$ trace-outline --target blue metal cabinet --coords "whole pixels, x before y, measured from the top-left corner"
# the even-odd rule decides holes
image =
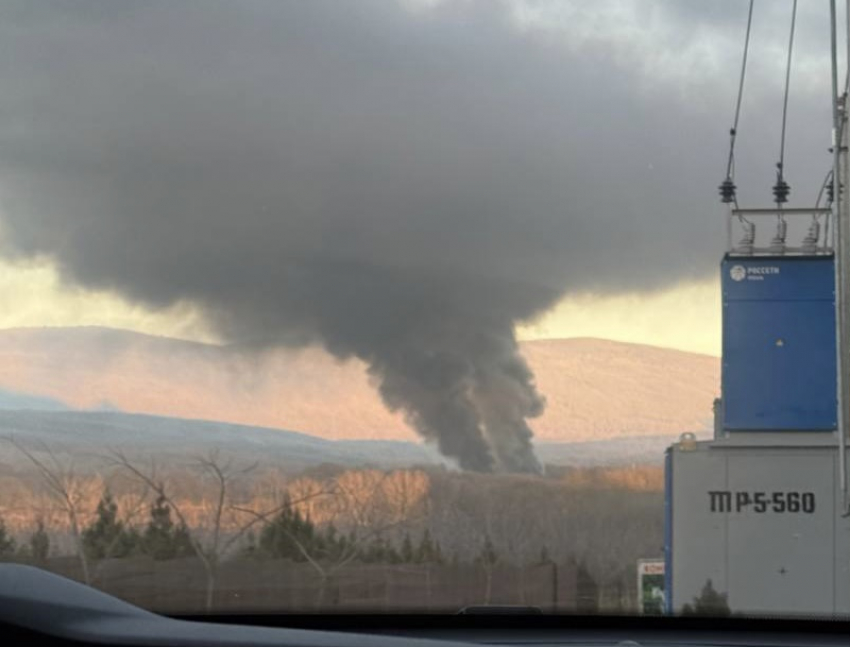
[[[826,431],[836,428],[836,393],[834,275],[833,257],[807,257],[787,258],[765,257],[726,257],[722,264],[723,304],[723,356],[722,389],[724,403],[723,428],[730,431],[786,430],[805,431]]]

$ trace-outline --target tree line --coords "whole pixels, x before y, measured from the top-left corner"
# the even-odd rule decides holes
[[[487,575],[487,587],[494,571],[506,565],[572,564],[580,570],[581,596],[587,606],[603,602],[613,609],[633,596],[635,560],[661,553],[661,494],[647,486],[646,471],[619,471],[610,479],[597,469],[588,478],[573,471],[550,470],[547,478],[465,474],[439,468],[394,470],[354,469],[326,466],[291,475],[265,473],[215,453],[193,457],[178,469],[132,458],[116,450],[107,450],[102,458],[109,471],[95,479],[74,469],[73,461],[58,456],[46,447],[27,446],[11,439],[14,446],[32,467],[53,515],[51,526],[35,518],[25,533],[17,526],[17,545],[7,527],[0,522],[0,558],[44,562],[50,554],[68,553],[67,543],[60,552],[51,547],[50,528],[61,520],[85,581],[97,585],[105,561],[141,555],[159,561],[187,557],[197,558],[206,576],[206,607],[211,608],[222,561],[233,558],[280,559],[309,565],[319,581],[318,607],[329,584],[350,564],[474,565]],[[628,481],[640,484],[637,489],[622,485]]]
[[[188,529],[181,524],[174,524],[168,503],[160,497],[150,508],[150,518],[142,529],[124,523],[119,517],[117,505],[111,493],[107,489],[98,503],[94,520],[82,530],[82,548],[88,560],[92,561],[110,558],[120,558],[136,555],[145,555],[157,560],[164,560],[190,556],[192,552]],[[45,528],[44,521],[38,518],[36,527],[25,542],[18,545],[0,517],[0,558],[7,560],[16,558],[38,564],[46,563],[51,553],[50,537]]]
[[[399,543],[379,536],[367,542],[359,542],[353,533],[340,533],[332,523],[320,528],[296,508],[287,506],[274,518],[263,526],[258,536],[250,532],[240,554],[257,559],[288,559],[298,563],[313,559],[329,562],[337,561],[351,550],[358,561],[366,563],[413,564],[444,564],[445,560],[439,544],[433,540],[427,528],[416,539],[406,531]],[[148,522],[142,527],[125,524],[120,518],[116,501],[107,489],[98,503],[94,520],[82,530],[82,547],[88,560],[118,559],[135,556],[146,556],[158,561],[191,557],[194,553],[190,531],[186,526],[173,520],[169,503],[161,496],[150,506]],[[25,542],[18,544],[0,516],[0,559],[9,560],[17,558],[39,564],[45,564],[51,553],[50,538],[41,519]],[[488,541],[482,548],[480,560],[495,559],[492,544]]]

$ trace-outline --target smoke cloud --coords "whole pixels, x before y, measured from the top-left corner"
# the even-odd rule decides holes
[[[640,68],[624,40],[616,47],[589,35],[578,43],[518,25],[507,2],[445,2],[426,10],[381,1],[341,2],[27,2],[0,6],[0,223],[5,254],[50,257],[70,283],[114,290],[153,309],[185,300],[198,305],[226,340],[252,346],[320,343],[338,357],[364,359],[387,406],[405,413],[419,433],[468,470],[537,472],[528,422],[545,404],[517,347],[513,328],[544,313],[566,290],[616,292],[651,289],[711,273],[720,240],[713,190],[722,168],[724,119],[731,101],[728,79],[710,75],[702,86]],[[755,125],[752,138],[768,140]]]

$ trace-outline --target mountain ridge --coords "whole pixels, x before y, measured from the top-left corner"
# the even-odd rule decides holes
[[[182,418],[195,418],[278,429],[296,429],[307,434],[332,439],[419,440],[400,414],[386,411],[361,361],[339,361],[317,347],[274,349],[262,354],[240,349],[98,326],[0,329],[0,389],[58,401],[77,409],[115,408],[122,411]],[[719,359],[684,351],[592,338],[524,341],[519,344],[548,403],[544,416],[531,422],[539,440],[549,442],[579,442],[631,437],[672,436],[685,431],[708,432],[711,427],[711,406],[719,385]]]
[[[102,411],[0,410],[0,443],[11,441],[37,454],[49,452],[52,461],[66,458],[77,468],[97,472],[110,464],[112,452],[119,451],[129,459],[181,464],[219,451],[226,459],[284,469],[300,469],[326,464],[356,467],[400,468],[421,465],[450,465],[435,448],[419,442],[400,440],[329,440],[294,431],[212,421],[174,418],[152,415]],[[617,440],[565,443],[535,443],[535,451],[545,464],[574,467],[613,466],[627,464],[660,464],[664,449],[675,441],[674,437],[659,436]]]

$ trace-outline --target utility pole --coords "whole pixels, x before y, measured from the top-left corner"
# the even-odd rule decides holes
[[[847,406],[850,400],[844,390],[850,364],[847,355],[850,344],[848,340],[848,318],[845,311],[850,301],[848,293],[850,262],[850,223],[848,217],[847,201],[842,197],[842,186],[847,186],[847,132],[846,95],[839,89],[838,52],[838,32],[836,0],[830,0],[832,101],[833,113],[832,143],[833,149],[833,202],[834,222],[836,348],[836,367],[837,425],[839,460],[840,499],[843,515],[848,511],[847,439],[850,416]],[[848,66],[850,66],[850,34],[848,34]],[[850,10],[850,0],[847,3]]]

